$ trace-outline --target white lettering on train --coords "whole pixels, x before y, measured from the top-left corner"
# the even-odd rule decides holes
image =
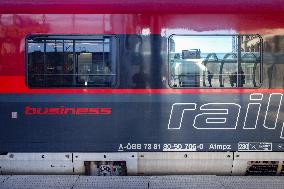
[[[186,112],[191,112],[194,117],[192,125],[194,129],[236,129],[238,125],[239,120],[240,112],[242,108],[240,104],[234,103],[207,103],[200,106],[199,109],[202,113],[196,114],[197,108],[197,103],[174,103],[171,108],[169,120],[168,125],[168,129],[181,129],[184,120],[184,116]],[[264,118],[263,124],[263,128],[275,130],[277,126],[278,118],[282,101],[283,94],[279,93],[273,93],[269,95],[269,97]],[[243,129],[256,129],[257,125],[259,121],[259,116],[262,104],[263,94],[259,93],[255,93],[250,95],[250,100],[246,108],[246,112],[245,117],[243,124]],[[283,122],[280,138],[284,140],[284,124]],[[268,116],[270,121],[272,120],[274,124],[268,123]]]

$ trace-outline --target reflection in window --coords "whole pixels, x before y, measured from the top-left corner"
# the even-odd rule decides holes
[[[46,40],[45,62],[46,64],[46,77],[45,82],[50,86],[68,86],[72,85],[73,69],[74,65],[73,54],[73,41],[71,40]]]
[[[44,84],[44,71],[45,73],[44,64],[44,43],[34,43],[32,42],[28,44],[28,67],[28,73],[29,73],[28,77],[28,81],[32,81],[33,85],[36,86],[40,86]]]
[[[83,36],[69,36],[59,37],[55,39],[48,37],[43,38],[36,36],[28,40],[28,78],[29,86],[34,87],[60,87],[71,86],[75,87],[79,86],[106,87],[112,87],[115,85],[116,69],[116,38],[111,36],[106,36],[96,39],[89,37],[86,39],[80,39],[85,37]]]
[[[112,85],[114,81],[113,79],[115,66],[111,60],[110,45],[110,41],[108,38],[101,41],[77,41],[75,46],[76,54],[78,65],[78,83],[84,83],[84,85],[88,85],[107,86]]]
[[[211,87],[215,88],[220,87],[244,87],[248,88],[260,86],[261,80],[261,40],[258,35],[252,35],[246,36],[239,35],[235,36],[173,36],[170,40],[170,61],[170,85],[173,87]]]

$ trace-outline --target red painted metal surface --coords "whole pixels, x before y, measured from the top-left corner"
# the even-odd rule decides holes
[[[70,93],[75,94],[105,94],[109,93],[116,94],[170,94],[201,94],[199,93],[206,94],[224,94],[259,93],[284,93],[284,89],[238,89],[237,88],[231,89],[230,88],[224,89],[219,88],[217,89],[171,89],[173,88],[165,89],[106,89],[84,88],[86,89],[80,88],[73,88],[63,89],[59,88],[37,89],[31,89],[25,86],[25,76],[10,76],[6,77],[1,75],[0,80],[0,93],[4,93],[25,94],[66,94]],[[4,82],[8,80],[10,82]]]
[[[14,14],[25,13],[30,13],[34,14],[43,13],[57,13],[61,14],[78,13],[90,13],[94,14],[103,13],[143,13],[155,13],[153,14],[162,13],[215,13],[263,13],[280,12],[284,11],[284,5],[282,0],[271,0],[267,1],[253,0],[210,0],[206,1],[198,0],[174,0],[176,1],[168,0],[60,0],[62,1],[54,0],[42,0],[38,1],[30,0],[1,0],[0,5],[0,13],[10,13]]]
[[[254,0],[248,1],[237,0],[233,1],[218,0],[206,1],[183,1],[179,0],[173,1],[164,0],[160,1],[133,1],[129,0],[115,1],[95,1],[87,0],[77,1],[73,0],[65,1],[44,0],[40,1],[25,0],[21,1],[14,1],[2,0],[0,3],[0,93],[201,93],[245,93],[260,92],[264,93],[279,92],[283,92],[283,89],[218,89],[214,90],[206,89],[135,89],[33,89],[28,88],[25,84],[25,66],[24,57],[25,37],[29,34],[41,33],[52,34],[142,34],[146,31],[149,34],[159,34],[168,36],[174,33],[179,34],[216,33],[220,34],[243,33],[245,34],[256,33],[263,35],[275,35],[284,29],[284,4],[281,0],[263,1]],[[109,13],[107,14],[80,14],[82,13]],[[46,14],[48,13],[61,13],[59,14]]]

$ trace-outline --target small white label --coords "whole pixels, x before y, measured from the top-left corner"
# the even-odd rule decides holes
[[[18,112],[12,112],[11,117],[12,115],[12,119],[17,119],[18,118],[17,113]]]

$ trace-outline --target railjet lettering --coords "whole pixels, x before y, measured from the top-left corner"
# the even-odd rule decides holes
[[[255,93],[250,95],[249,103],[246,108],[245,118],[243,123],[239,123],[240,112],[242,108],[240,104],[234,103],[209,103],[201,105],[198,110],[197,107],[197,103],[174,103],[171,108],[169,120],[168,125],[168,129],[181,129],[183,122],[185,118],[186,112],[191,112],[193,117],[194,116],[192,124],[193,128],[198,129],[219,129],[223,130],[232,129],[230,130],[236,129],[238,125],[242,125],[244,129],[256,129],[259,121],[259,116],[263,98],[263,94]],[[269,97],[263,122],[263,127],[267,129],[276,129],[279,114],[282,101],[283,94],[279,93],[274,93],[269,95]],[[283,122],[280,138],[284,140],[284,124]],[[268,123],[268,116],[270,121],[272,120],[274,124]],[[197,109],[199,112],[198,114],[196,113]]]
[[[89,108],[83,107],[72,108],[62,107],[64,106],[58,107],[43,107],[45,108],[38,107],[34,107],[26,106],[25,109],[25,115],[69,115],[67,114],[76,115],[81,115],[96,114],[109,115],[112,113],[112,109],[110,108],[101,107],[99,108],[92,108],[94,107]]]

